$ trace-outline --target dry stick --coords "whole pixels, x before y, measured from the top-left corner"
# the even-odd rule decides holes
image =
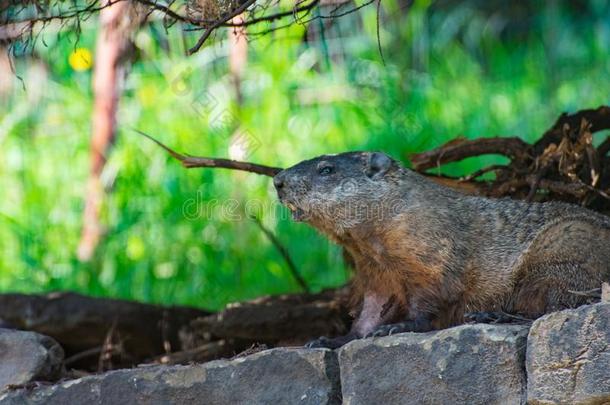
[[[284,169],[247,162],[218,158],[211,158],[186,155],[181,154],[175,151],[149,135],[137,129],[132,129],[136,132],[154,142],[162,148],[166,150],[171,156],[180,161],[185,168],[196,168],[200,167],[209,168],[221,168],[245,171],[272,177]]]
[[[153,359],[153,363],[174,365],[172,364],[179,364],[190,363],[194,361],[201,362],[225,356],[226,357],[231,347],[231,343],[225,339],[222,339],[210,342],[194,348],[181,351],[164,354]]]
[[[253,215],[251,218],[277,249],[282,256],[286,262],[292,275],[301,287],[306,293],[310,293],[310,290],[308,286],[305,281],[299,273],[290,255],[287,250],[270,230],[266,228],[258,218]]]
[[[116,346],[113,342],[113,337],[115,333],[117,325],[117,319],[115,319],[107,333],[101,348],[98,359],[98,371],[104,371],[104,366],[107,361],[110,365],[111,370],[112,366],[111,360],[113,355],[118,348],[120,354],[121,350],[122,352],[120,341]]]

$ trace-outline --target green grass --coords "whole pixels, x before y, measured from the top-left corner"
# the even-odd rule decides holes
[[[326,46],[302,44],[303,27],[297,26],[250,42],[248,68],[243,80],[244,105],[237,107],[227,72],[226,44],[215,42],[190,59],[183,56],[183,42],[177,30],[169,30],[169,51],[164,51],[156,40],[160,28],[146,28],[136,36],[140,54],[128,78],[119,113],[119,134],[103,175],[108,192],[103,208],[105,236],[92,263],[82,265],[76,259],[88,164],[88,142],[92,104],[90,85],[91,72],[74,72],[66,61],[75,44],[73,38],[50,35],[37,48],[38,59],[18,59],[17,70],[25,85],[25,92],[16,78],[11,94],[0,102],[0,253],[0,290],[32,292],[69,289],[93,295],[131,298],[151,302],[218,308],[231,301],[300,290],[278,252],[246,216],[245,207],[258,214],[286,245],[301,273],[314,290],[344,283],[349,275],[342,262],[340,250],[306,225],[292,222],[277,200],[269,178],[221,170],[185,170],[153,144],[129,130],[137,127],[179,150],[194,154],[227,157],[234,127],[221,124],[214,116],[233,117],[259,145],[247,160],[285,167],[315,155],[355,149],[380,149],[408,163],[408,154],[434,147],[460,134],[469,138],[512,134],[533,141],[564,111],[595,107],[610,102],[610,59],[607,54],[610,32],[609,8],[601,8],[594,19],[581,20],[563,10],[540,10],[526,36],[504,37],[484,28],[490,18],[465,5],[451,12],[431,12],[419,1],[406,18],[392,19],[380,30],[386,64],[382,65],[376,45],[374,9],[362,13],[363,32],[345,31],[341,42],[327,38]],[[446,166],[446,173],[460,175],[498,160],[492,156]],[[94,48],[95,25],[86,23],[78,47]],[[397,6],[388,0],[385,10],[392,11]],[[331,53],[342,50],[338,63]]]

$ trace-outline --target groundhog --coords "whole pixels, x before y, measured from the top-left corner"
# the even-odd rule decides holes
[[[505,312],[534,318],[551,311],[579,306],[588,299],[572,292],[599,288],[603,281],[610,281],[610,218],[577,206],[560,202],[530,203],[509,199],[492,199],[465,195],[434,182],[402,165],[385,154],[377,152],[349,152],[336,155],[326,155],[302,162],[277,174],[273,180],[280,201],[290,209],[295,220],[307,222],[344,247],[354,259],[355,273],[353,284],[360,313],[347,336],[317,339],[308,346],[336,348],[353,339],[408,331],[421,332],[445,328],[462,323],[466,312]]]

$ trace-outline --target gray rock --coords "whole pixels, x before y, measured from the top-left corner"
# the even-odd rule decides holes
[[[313,404],[335,404],[340,402],[340,393],[337,358],[332,351],[324,349],[311,350],[299,349],[273,349],[230,361],[222,360],[190,366],[154,366],[115,371],[79,379],[32,391],[23,390],[11,392],[0,397],[1,404],[103,404]]]
[[[53,381],[60,377],[63,367],[64,352],[57,342],[49,337],[32,332],[20,331],[8,329],[0,329],[0,391],[11,385],[20,385],[35,381]]]
[[[527,354],[528,390],[527,394],[528,402],[534,404],[566,403],[595,404],[610,403],[610,304],[595,304],[549,314],[535,321],[528,336]]]
[[[526,379],[523,367],[527,332],[527,326],[505,325],[501,326],[479,324],[461,326],[431,333],[408,333],[392,336],[354,341],[340,349],[339,358],[343,403],[352,405],[361,404],[517,404],[524,402],[526,388],[525,383]]]

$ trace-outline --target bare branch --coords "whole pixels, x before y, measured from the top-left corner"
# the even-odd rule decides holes
[[[473,140],[469,140],[462,138],[455,139],[445,144],[438,148],[426,152],[415,154],[410,157],[414,168],[419,171],[439,166],[443,164],[485,154],[498,154],[507,156],[513,158],[525,154],[529,145],[517,137],[495,137],[491,138],[482,138]]]
[[[247,8],[254,4],[256,0],[246,0],[242,5],[222,17],[206,29],[204,33],[193,47],[188,50],[188,54],[191,55],[199,50],[203,44],[211,34],[214,30],[231,20],[235,17],[247,10]]]
[[[279,168],[252,163],[219,158],[213,158],[194,156],[180,154],[149,135],[137,129],[133,129],[134,131],[156,143],[158,145],[164,149],[173,157],[181,162],[184,167],[189,168],[195,168],[199,167],[210,168],[221,168],[245,171],[268,176],[273,177],[283,169]]]
[[[335,19],[353,13],[373,3],[378,0],[368,0],[361,4],[339,13],[339,6],[326,15],[316,15],[304,20],[313,9],[319,5],[320,0],[305,0],[297,1],[293,8],[285,11],[271,12],[272,6],[281,4],[276,0],[269,0],[263,5],[257,4],[257,0],[245,0],[236,8],[227,12],[215,19],[196,18],[176,10],[173,2],[163,3],[156,0],[132,0],[145,8],[144,13],[148,15],[154,11],[159,12],[172,22],[181,22],[190,26],[186,31],[205,30],[194,46],[189,49],[188,53],[192,54],[198,51],[215,30],[221,27],[245,27],[292,17],[292,21],[269,29],[253,33],[255,37],[291,26],[296,23],[304,25],[318,19]],[[18,18],[23,10],[27,10],[28,5],[17,6],[13,4],[0,6],[0,14],[10,14],[5,11],[21,7],[2,20],[0,24],[0,36],[5,36],[10,40],[16,37],[29,34],[31,42],[35,40],[32,31],[37,24],[45,25],[50,22],[56,20],[62,21],[62,27],[74,20],[77,27],[81,20],[103,9],[123,0],[107,0],[103,3],[87,0],[84,6],[76,7],[72,2],[70,6],[62,7],[61,3],[55,3],[51,6],[34,3],[37,7],[32,18]],[[249,17],[241,21],[232,21],[234,17],[248,10]]]

